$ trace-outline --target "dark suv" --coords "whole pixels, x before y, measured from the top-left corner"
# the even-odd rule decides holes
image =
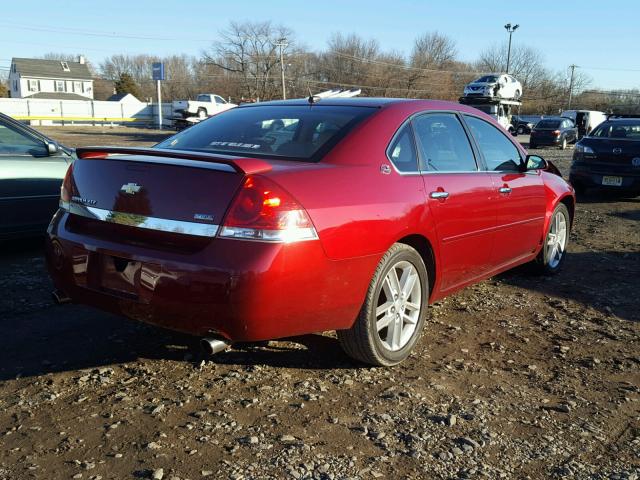
[[[546,117],[538,122],[532,130],[529,143],[529,148],[533,149],[539,146],[556,146],[562,149],[566,148],[568,144],[577,140],[578,131],[572,120],[564,117]]]
[[[576,144],[573,156],[573,161],[570,172],[570,181],[578,193],[584,192],[586,188],[597,188],[617,191],[635,196],[640,195],[640,116],[633,118],[610,118],[595,128],[588,136],[584,137]]]

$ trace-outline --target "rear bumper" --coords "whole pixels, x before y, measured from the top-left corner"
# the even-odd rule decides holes
[[[562,138],[561,136],[557,137],[539,137],[531,136],[530,139],[530,143],[541,146],[556,146],[560,145]]]
[[[60,210],[54,217],[48,229],[46,254],[48,267],[55,286],[75,302],[89,305],[137,320],[196,335],[219,334],[232,341],[256,341],[351,327],[362,304],[372,274],[379,259],[375,256],[331,262],[317,240],[290,244],[258,242],[215,238],[204,248],[194,253],[155,250],[137,245],[96,238],[73,232],[65,226],[70,214]],[[121,272],[113,272],[115,262],[127,267]]]
[[[625,192],[640,192],[640,171],[636,174],[630,174],[627,170],[619,171],[614,168],[610,170],[604,171],[601,169],[595,169],[585,164],[577,164],[575,163],[571,166],[569,178],[570,183],[574,185],[579,185],[585,188],[597,188],[605,190]],[[608,186],[602,185],[603,176],[613,176],[622,178],[622,184],[619,186]]]

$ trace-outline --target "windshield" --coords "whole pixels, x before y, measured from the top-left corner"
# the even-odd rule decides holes
[[[542,120],[536,124],[535,128],[538,129],[552,128],[555,129],[560,127],[561,120]]]
[[[489,75],[481,77],[474,82],[476,83],[492,83],[497,81],[498,79],[498,77],[494,75]]]
[[[640,122],[608,123],[605,122],[597,127],[591,134],[590,136],[596,137],[619,138],[623,138],[635,140],[640,140]]]
[[[185,130],[157,145],[160,148],[204,151],[225,154],[286,159],[316,161],[361,120],[378,110],[370,107],[305,105],[265,105],[231,109]]]

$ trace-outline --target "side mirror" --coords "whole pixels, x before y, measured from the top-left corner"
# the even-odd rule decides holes
[[[58,145],[56,143],[48,142],[46,144],[49,155],[53,155],[57,153],[58,153],[59,149]]]
[[[529,155],[526,157],[525,170],[527,171],[545,169],[547,168],[548,164],[542,157],[535,155]]]

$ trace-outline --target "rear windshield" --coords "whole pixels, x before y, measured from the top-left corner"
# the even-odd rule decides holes
[[[596,137],[619,138],[626,138],[636,140],[640,140],[640,122],[608,123],[605,122],[599,125],[591,134],[591,136]]]
[[[497,76],[487,75],[489,76],[485,76],[478,78],[480,79],[475,80],[476,83],[489,83],[496,82],[498,78]]]
[[[202,151],[225,154],[298,160],[317,161],[350,130],[359,122],[378,109],[367,107],[341,106],[326,106],[266,105],[231,109],[183,131],[157,145],[160,148]]]
[[[559,120],[541,120],[536,124],[535,128],[559,128],[561,121]]]

